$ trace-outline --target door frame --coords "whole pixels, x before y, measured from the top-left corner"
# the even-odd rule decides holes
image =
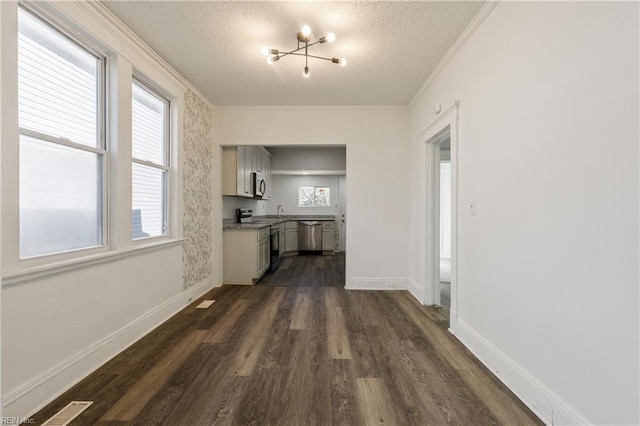
[[[338,223],[339,245],[339,251],[346,252],[346,209],[347,199],[346,195],[347,187],[347,183],[346,174],[339,176],[339,214]]]
[[[434,121],[421,131],[420,135],[425,144],[425,275],[424,293],[426,305],[439,305],[440,301],[439,277],[440,263],[439,237],[440,217],[440,141],[435,137],[449,126],[450,138],[451,166],[451,284],[450,331],[455,334],[457,327],[458,305],[458,282],[457,278],[458,260],[458,175],[459,171],[458,136],[459,106],[461,101],[457,100],[440,114]]]

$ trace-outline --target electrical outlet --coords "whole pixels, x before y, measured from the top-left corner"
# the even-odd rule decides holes
[[[392,289],[398,288],[396,287],[398,286],[394,283],[388,283],[387,286],[387,288]]]

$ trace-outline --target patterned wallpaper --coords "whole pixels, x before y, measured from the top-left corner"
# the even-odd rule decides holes
[[[184,255],[185,287],[189,288],[212,276],[212,222],[211,218],[212,198],[212,151],[213,147],[212,132],[212,110],[193,93],[189,90],[185,95],[184,122],[183,136],[184,144],[184,176],[183,180],[184,198]]]

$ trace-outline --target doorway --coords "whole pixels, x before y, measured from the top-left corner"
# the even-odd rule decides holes
[[[449,330],[455,333],[457,317],[457,208],[457,138],[458,102],[456,102],[421,133],[425,141],[426,160],[425,162],[426,176],[425,213],[426,211],[425,236],[425,304],[439,307],[444,315],[449,319]]]

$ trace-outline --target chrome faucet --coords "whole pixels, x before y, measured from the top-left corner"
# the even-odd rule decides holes
[[[282,205],[278,205],[277,208],[277,216],[279,217],[281,213],[284,214],[284,210]]]

